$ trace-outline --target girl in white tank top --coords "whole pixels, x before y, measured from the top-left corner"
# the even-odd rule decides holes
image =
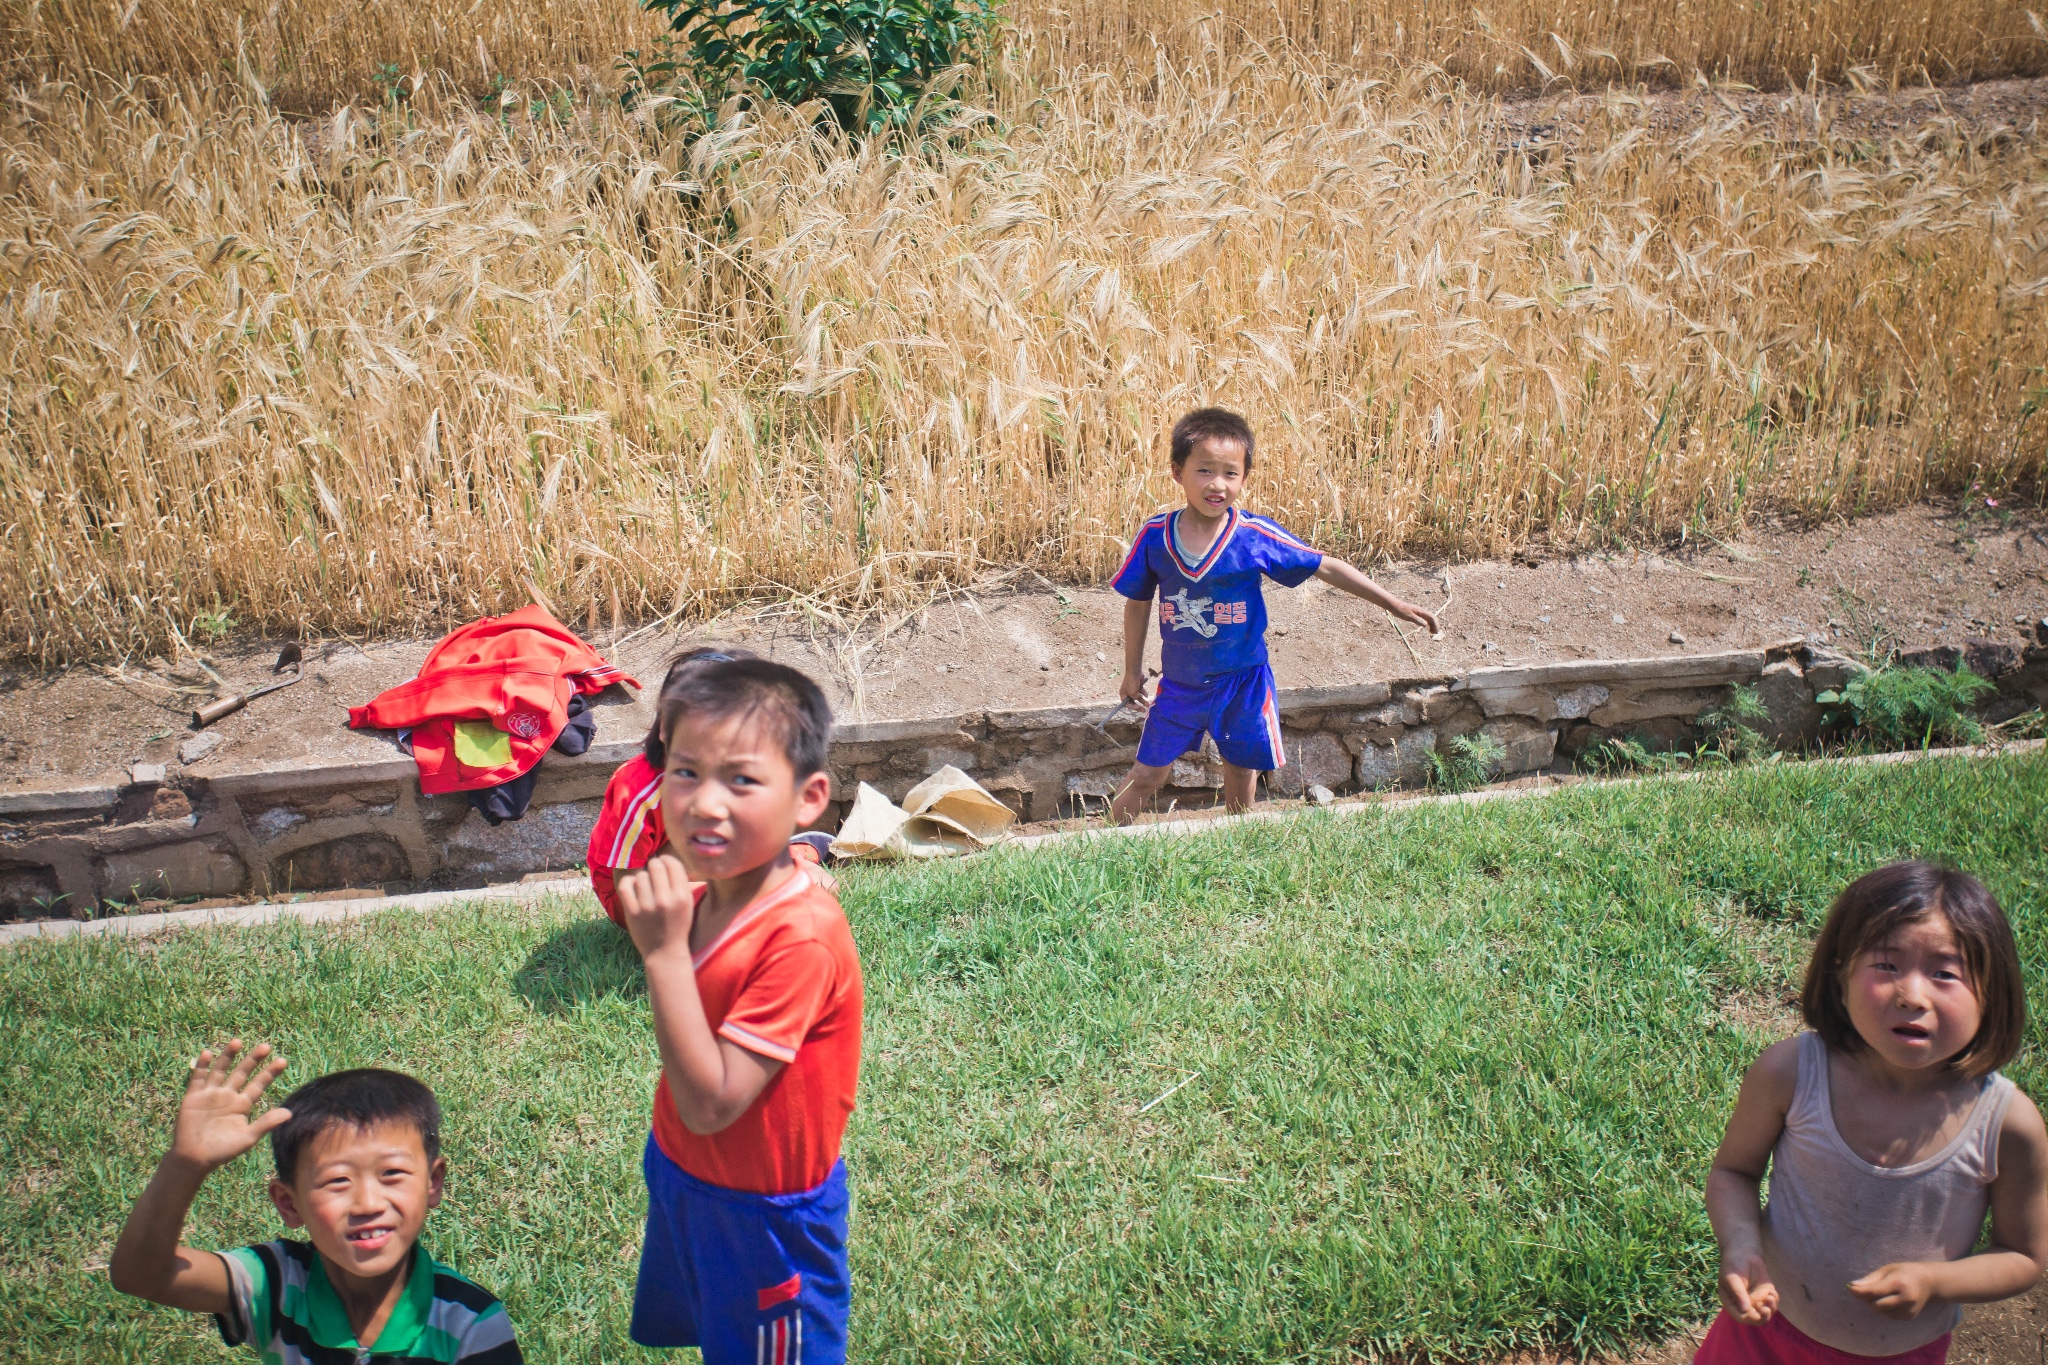
[[[2024,1028],[2024,987],[2011,929],[1993,896],[1971,876],[1925,863],[1900,863],[1858,879],[1836,900],[1814,946],[1800,1003],[1810,1031],[1771,1046],[1747,1074],[1707,1182],[1706,1205],[1721,1249],[1720,1313],[1695,1358],[1696,1365],[1845,1365],[1874,1356],[1913,1365],[1941,1365],[1962,1304],[1994,1301],[2027,1291],[2048,1264],[2048,1131],[2033,1103],[1996,1071],[2019,1050]],[[1989,1212],[1990,1244],[1976,1251]],[[1769,1200],[1759,1207],[1765,1173]]]

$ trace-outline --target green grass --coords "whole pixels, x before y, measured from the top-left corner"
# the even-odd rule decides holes
[[[1548,799],[1244,826],[1195,839],[1129,841],[846,877],[843,894],[866,962],[867,1066],[847,1153],[853,1185],[857,1360],[1330,1360],[1377,1354],[1484,1360],[1528,1345],[1591,1349],[1657,1336],[1708,1311],[1710,1247],[1698,1186],[1741,1069],[1776,1028],[1818,914],[1852,875],[1904,854],[1948,858],[1983,875],[2013,915],[2034,981],[2048,943],[2048,762],[2035,758],[1850,769],[1774,764],[1691,781],[1575,790]],[[0,952],[0,1152],[0,1358],[37,1361],[229,1359],[204,1324],[113,1295],[101,1269],[122,1214],[162,1145],[184,1060],[231,1030],[280,1042],[297,1077],[370,1062],[418,1072],[447,1104],[452,1195],[429,1229],[431,1248],[506,1297],[534,1361],[641,1360],[624,1339],[643,1198],[637,1167],[656,1061],[634,957],[585,901],[546,907],[395,915],[354,926],[189,934],[138,944],[85,939]],[[194,1211],[193,1240],[223,1245],[274,1235],[257,1160],[217,1176]],[[2013,1072],[2038,1094],[2039,1046]]]

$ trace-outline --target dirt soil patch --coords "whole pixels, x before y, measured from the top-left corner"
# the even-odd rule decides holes
[[[1761,92],[1734,87],[1657,91],[1616,90],[1600,94],[1577,93],[1504,101],[1499,112],[1509,146],[1532,153],[1576,143],[1589,124],[1604,116],[1639,123],[1649,134],[1664,140],[1679,140],[1715,123],[1734,120],[1768,133],[1774,140],[1789,143],[1816,141],[1824,132],[1833,137],[1877,141],[1901,135],[1918,138],[1961,136],[1980,151],[2039,136],[2042,114],[2048,111],[2048,77],[1990,80],[1961,85],[1858,92],[1836,90],[1813,95],[1797,91]]]
[[[1320,584],[1268,591],[1274,668],[1282,688],[1449,675],[1480,667],[1731,650],[1799,636],[1849,652],[2033,641],[2048,610],[2048,515],[1977,507],[1924,506],[1853,522],[1800,528],[1760,525],[1739,539],[1554,557],[1528,552],[1512,563],[1405,561],[1371,567],[1389,589],[1443,612],[1445,637],[1435,642],[1411,628],[1404,637],[1385,614]],[[925,718],[981,710],[1114,703],[1121,664],[1120,600],[1106,588],[1072,588],[1017,580],[949,595],[914,611],[850,621],[790,603],[684,628],[600,633],[592,641],[653,689],[673,651],[706,639],[741,645],[805,668],[826,683],[842,721]],[[135,763],[179,765],[192,707],[219,692],[205,668],[238,690],[267,680],[279,641],[242,637],[198,658],[145,660],[45,674],[0,670],[0,793],[124,780]],[[347,731],[346,708],[414,675],[432,641],[307,641],[307,680],[213,726],[219,745],[185,766],[197,777],[394,756],[389,738]],[[598,707],[600,741],[636,738],[646,730],[649,700],[615,688]]]

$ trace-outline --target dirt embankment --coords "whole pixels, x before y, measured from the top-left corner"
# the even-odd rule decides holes
[[[1273,662],[1282,687],[1444,675],[1500,664],[1712,652],[1802,636],[1851,653],[1987,642],[2014,647],[2033,641],[2048,610],[2048,515],[1980,505],[1918,508],[1854,522],[1799,529],[1760,526],[1740,539],[1557,557],[1528,554],[1511,563],[1400,562],[1367,567],[1391,590],[1443,614],[1443,639],[1397,630],[1384,614],[1320,584],[1268,592]],[[708,638],[742,645],[801,666],[826,682],[843,719],[913,719],[981,710],[1114,702],[1121,668],[1120,599],[1106,589],[1064,590],[1016,574],[898,615],[847,620],[792,602],[687,628],[598,633],[593,641],[652,688],[675,649]],[[143,660],[45,675],[0,670],[0,793],[115,779],[136,762],[177,764],[192,707],[220,690],[208,670],[235,690],[267,680],[279,642],[238,638],[202,658]],[[414,674],[431,640],[308,641],[306,681],[218,724],[219,745],[193,763],[195,776],[393,755],[387,741],[346,731],[345,709]],[[599,739],[629,739],[645,731],[648,703],[609,696],[599,710]]]

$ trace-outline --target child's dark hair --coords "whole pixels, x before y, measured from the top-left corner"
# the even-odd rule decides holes
[[[830,706],[819,686],[799,670],[743,652],[696,651],[679,659],[665,680],[657,703],[655,723],[644,748],[649,762],[657,767],[665,766],[667,739],[684,713],[698,713],[717,718],[763,713],[780,730],[786,756],[798,781],[826,768],[833,723]]]
[[[684,672],[699,665],[727,662],[737,659],[754,659],[759,656],[742,649],[723,649],[713,646],[700,646],[681,653],[671,661],[657,698],[657,718],[651,725],[643,743],[643,753],[648,763],[657,770],[665,767],[667,721],[660,703]]]
[[[1254,437],[1248,422],[1240,415],[1222,408],[1211,407],[1191,411],[1178,420],[1172,429],[1170,455],[1172,468],[1177,472],[1183,467],[1195,445],[1206,440],[1221,440],[1239,445],[1243,453],[1245,474],[1250,474],[1254,453]]]
[[[1966,873],[1927,862],[1909,861],[1889,865],[1860,877],[1837,897],[1815,943],[1801,996],[1803,1019],[1832,1048],[1852,1055],[1867,1046],[1851,1022],[1844,997],[1844,977],[1861,954],[1884,945],[1900,928],[1938,914],[1948,922],[1963,959],[1966,975],[1982,1012],[1977,1034],[1946,1065],[1970,1078],[1985,1075],[2008,1063],[2020,1050],[2026,1021],[2022,971],[2012,930],[1998,902],[1978,880]]]
[[[360,1130],[384,1123],[403,1123],[416,1129],[429,1162],[440,1155],[441,1108],[432,1090],[414,1077],[386,1069],[364,1068],[331,1073],[301,1085],[281,1102],[292,1116],[270,1134],[277,1175],[288,1183],[296,1179],[298,1165],[306,1147],[319,1135],[342,1124]]]

